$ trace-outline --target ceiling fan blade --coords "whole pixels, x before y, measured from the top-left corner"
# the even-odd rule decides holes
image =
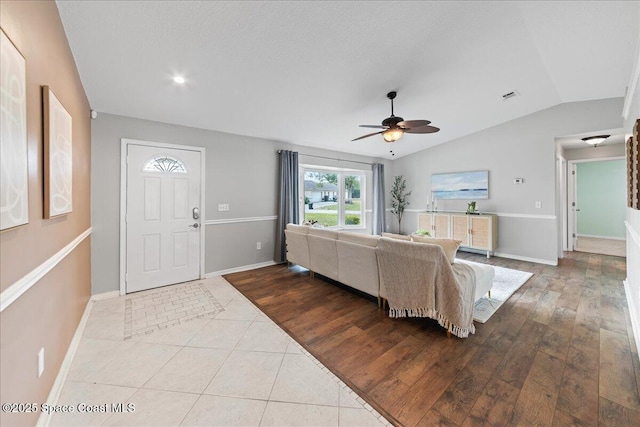
[[[359,140],[372,136],[376,135],[381,134],[385,131],[383,129],[383,131],[371,133],[357,138],[352,140],[352,142],[355,141]]]
[[[389,128],[387,126],[377,125],[359,125],[359,127],[370,128],[381,129],[385,129]]]
[[[404,129],[409,129],[426,126],[430,124],[431,122],[427,120],[408,120],[406,121],[402,121],[397,124],[399,128],[400,127]]]
[[[436,127],[432,126],[423,126],[421,127],[412,128],[404,130],[406,133],[415,134],[421,134],[434,133],[439,131],[440,129]]]

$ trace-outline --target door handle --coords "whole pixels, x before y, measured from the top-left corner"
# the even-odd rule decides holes
[[[198,229],[200,225],[198,224],[200,223],[194,223],[193,225],[189,225],[190,228]]]
[[[579,212],[580,210],[581,209],[576,209],[576,212]]]

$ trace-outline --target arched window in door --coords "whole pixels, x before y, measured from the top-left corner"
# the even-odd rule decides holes
[[[172,157],[166,156],[156,156],[147,161],[143,167],[143,172],[151,172],[174,173],[188,173],[183,163],[179,160]]]

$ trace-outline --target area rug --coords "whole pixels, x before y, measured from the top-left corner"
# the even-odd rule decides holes
[[[127,340],[135,337],[149,334],[196,319],[205,318],[213,319],[217,313],[225,311],[224,307],[214,297],[204,284],[199,282],[195,283],[190,283],[168,286],[130,296],[125,300],[125,324],[124,339]]]
[[[491,291],[491,298],[485,296],[476,302],[474,308],[474,321],[481,323],[485,323],[511,295],[517,291],[533,275],[532,273],[495,266],[495,274]]]

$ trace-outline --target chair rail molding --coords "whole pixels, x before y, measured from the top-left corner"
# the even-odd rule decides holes
[[[215,225],[228,224],[248,222],[271,221],[276,220],[277,216],[272,216],[247,217],[235,218],[222,219],[206,220],[204,224],[208,226],[211,225]]]
[[[71,242],[20,279],[15,282],[0,293],[0,313],[4,310],[39,281],[43,277],[47,274],[68,255],[87,237],[91,234],[92,228],[90,227],[82,233]]]

